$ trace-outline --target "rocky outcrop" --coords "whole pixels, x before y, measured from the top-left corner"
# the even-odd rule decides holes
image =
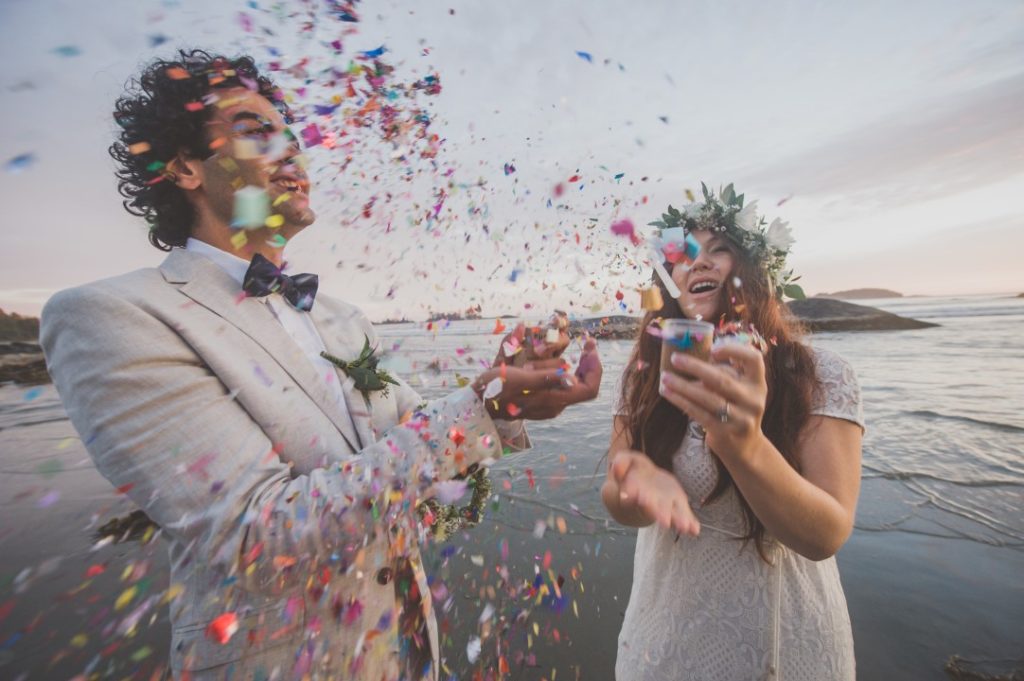
[[[51,382],[46,369],[44,356],[39,345],[33,342],[21,341],[0,342],[0,384],[12,381],[23,385],[33,385]]]
[[[874,308],[834,299],[816,298],[791,301],[787,304],[790,310],[810,332],[907,330],[932,327],[938,325],[897,315]],[[570,329],[577,334],[586,331],[599,338],[614,339],[634,339],[639,329],[640,318],[619,315],[573,321]]]
[[[803,300],[795,300],[788,303],[789,308],[810,332],[837,331],[872,331],[917,329],[933,327],[938,325],[893,314],[873,307],[854,304],[840,300],[816,297]]]

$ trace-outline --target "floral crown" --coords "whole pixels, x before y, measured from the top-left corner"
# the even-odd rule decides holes
[[[744,194],[737,195],[732,184],[720,190],[717,197],[702,182],[703,202],[696,201],[693,193],[687,190],[687,197],[690,202],[680,211],[670,205],[660,219],[648,224],[661,229],[660,236],[663,242],[667,240],[675,241],[670,231],[680,230],[684,236],[701,229],[723,234],[746,253],[749,257],[763,266],[778,298],[804,299],[806,295],[800,286],[795,283],[800,277],[793,277],[793,271],[785,269],[786,258],[794,241],[787,223],[777,218],[768,224],[766,218],[756,213],[756,200],[744,206]]]

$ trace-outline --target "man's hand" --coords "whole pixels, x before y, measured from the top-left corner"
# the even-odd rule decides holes
[[[524,366],[518,367],[509,365],[513,356],[527,351],[507,352],[524,343],[525,327],[519,324],[503,341],[493,368],[480,375],[474,383],[474,388],[485,401],[488,411],[493,418],[509,420],[516,419],[544,420],[556,417],[569,405],[594,399],[598,393],[603,370],[595,347],[585,355],[575,376],[570,370],[570,365],[560,358],[536,359],[530,357]]]

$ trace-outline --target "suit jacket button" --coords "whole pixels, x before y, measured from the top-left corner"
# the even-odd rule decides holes
[[[387,585],[391,581],[392,577],[392,569],[388,567],[384,567],[377,572],[376,576],[376,580],[378,584],[383,585]]]

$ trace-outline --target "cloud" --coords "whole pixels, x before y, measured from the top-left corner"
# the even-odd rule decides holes
[[[795,258],[793,263],[797,271],[803,275],[806,289],[810,292],[867,287],[890,288],[906,294],[940,295],[1024,291],[1024,279],[1021,275],[1020,256],[1024,249],[1024,216],[1005,216],[975,223],[966,223],[906,242],[895,245],[879,244],[880,248],[873,252],[851,255],[844,253],[804,260]]]
[[[782,195],[794,192],[803,197],[847,196],[854,194],[877,207],[925,200],[995,182],[1019,171],[1024,152],[1024,72],[908,110],[901,114],[877,121],[814,148],[750,172],[744,183]]]

